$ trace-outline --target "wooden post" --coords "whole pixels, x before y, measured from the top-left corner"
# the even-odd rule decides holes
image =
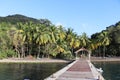
[[[89,56],[89,60],[90,62],[91,55],[91,51],[88,51],[88,56],[89,54],[88,58]]]

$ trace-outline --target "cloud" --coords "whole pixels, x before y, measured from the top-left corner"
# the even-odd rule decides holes
[[[61,26],[65,29],[69,28],[67,26],[67,25],[60,22],[56,22],[58,23],[55,23],[56,28],[57,27]]]
[[[55,26],[59,26],[62,25],[63,27],[63,24],[59,22],[58,21],[55,25]]]

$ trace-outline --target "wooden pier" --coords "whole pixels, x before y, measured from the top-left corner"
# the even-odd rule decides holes
[[[97,70],[94,66],[89,60],[84,60],[80,59],[78,60],[77,60],[73,62],[64,68],[53,74],[49,77],[44,80],[104,80],[104,78],[102,76]]]

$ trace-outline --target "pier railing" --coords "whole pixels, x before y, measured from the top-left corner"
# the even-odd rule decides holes
[[[97,67],[96,69],[95,66],[88,60],[89,65],[93,74],[94,78],[95,78],[99,80],[105,80],[101,74],[101,73],[97,71]]]
[[[65,67],[55,73],[54,73],[45,79],[43,80],[55,80],[62,74],[67,70],[73,65],[75,64],[73,63],[77,63],[75,62],[78,60],[74,61],[73,62],[69,64]]]
[[[79,60],[76,60],[74,61],[62,69],[58,71],[56,73],[54,73],[51,75],[50,76],[43,80],[57,80],[59,78],[60,75],[63,75],[70,67],[74,66],[75,64],[78,64],[78,62],[77,61],[79,61]],[[93,75],[93,79],[92,80],[94,79],[94,80],[105,80],[101,74],[97,70],[95,67],[89,60],[87,60],[88,63],[87,63],[89,67],[90,67],[92,76]],[[79,80],[77,79],[77,80]],[[82,66],[82,65],[81,65]],[[76,67],[77,68],[77,67]],[[74,72],[75,73],[75,72]],[[77,73],[76,73],[77,74]],[[70,76],[71,77],[71,76]],[[76,79],[75,79],[76,80]],[[80,79],[81,80],[81,79]],[[90,79],[91,80],[91,79]]]

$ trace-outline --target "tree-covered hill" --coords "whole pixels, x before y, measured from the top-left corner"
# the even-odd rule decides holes
[[[29,17],[23,15],[17,14],[13,15],[9,15],[5,17],[0,17],[0,23],[3,22],[14,24],[15,24],[19,22],[24,23],[28,22],[39,23],[49,25],[52,23],[47,19],[37,19]]]
[[[99,38],[102,33],[105,32],[108,34],[109,35],[107,35],[110,41],[109,45],[107,45],[105,49],[106,53],[105,55],[108,56],[109,55],[116,56],[120,56],[120,21],[115,24],[107,27],[106,26],[106,30],[101,31],[100,33],[96,33],[91,36],[92,39],[97,39],[101,40]],[[99,55],[99,54],[100,53],[104,52],[103,51],[101,46],[101,50],[98,50],[102,52],[99,52],[97,51],[96,49],[96,54]],[[97,53],[98,53],[98,54],[97,54]]]
[[[39,22],[39,20],[32,18],[24,16],[19,14],[14,14],[16,15],[11,15],[4,17],[0,17],[0,22],[8,22],[14,24],[18,23],[16,22],[20,22],[24,23],[30,21],[37,23]]]
[[[21,58],[25,58],[26,56],[31,55],[37,58],[49,57],[60,58],[65,58],[67,59],[74,58],[74,51],[82,47],[86,47],[90,42],[89,39],[85,33],[81,35],[77,35],[71,28],[66,29],[61,25],[57,26],[53,24],[47,19],[36,19],[28,17],[21,15],[15,14],[17,15],[11,15],[4,17],[0,17],[0,58],[17,57]],[[89,46],[88,48],[90,48]]]
[[[112,25],[108,27],[107,28],[106,30],[108,31],[110,36],[112,39],[112,44],[120,44],[120,21],[118,22],[114,25]]]
[[[62,58],[67,59],[74,58],[81,55],[79,52],[79,54],[75,56],[74,52],[79,49],[83,47],[89,49],[92,53],[92,55],[103,56],[120,56],[120,35],[119,37],[120,31],[120,22],[117,23],[106,28],[107,29],[100,32],[101,33],[96,33],[91,36],[91,39],[88,37],[86,33],[84,33],[80,35],[76,34],[73,29],[70,28],[66,29],[61,25],[57,26],[53,24],[52,23],[52,22],[47,19],[36,19],[22,15],[16,14],[15,15],[11,15],[4,17],[0,17],[0,58],[17,57],[21,58],[25,58],[26,56],[31,55],[37,58],[48,57],[58,58]],[[84,58],[86,55],[83,54]]]

